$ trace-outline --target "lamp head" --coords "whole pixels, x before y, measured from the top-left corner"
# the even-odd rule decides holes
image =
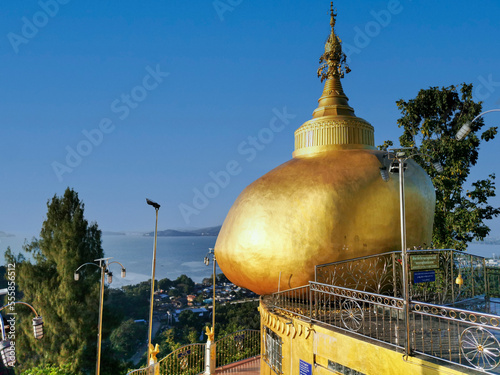
[[[44,334],[43,333],[43,318],[40,316],[33,318],[33,323],[34,337],[37,339],[42,339]]]
[[[463,285],[464,281],[461,275],[462,274],[458,274],[457,279],[456,277],[455,283],[461,287]]]
[[[2,359],[3,362],[6,367],[14,367],[16,361],[15,352],[15,348],[9,340],[4,340],[0,342],[0,352]]]
[[[455,138],[457,139],[455,140],[461,140],[465,138],[471,131],[470,123],[468,122],[466,122],[460,129],[457,133]]]
[[[437,173],[441,174],[444,170],[443,167],[439,161],[435,161],[432,163]]]
[[[150,200],[151,199],[146,198],[146,200],[147,204],[153,206],[157,211],[160,207],[160,205],[159,204],[155,202]]]
[[[77,281],[79,280],[79,274],[80,273],[76,272],[74,274],[74,280]]]
[[[122,268],[121,273],[121,277],[124,278],[126,277],[126,269],[124,268]]]
[[[113,283],[112,282],[112,276],[113,276],[112,272],[108,272],[107,275],[107,279],[109,284]]]

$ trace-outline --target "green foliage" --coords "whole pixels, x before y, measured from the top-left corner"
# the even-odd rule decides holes
[[[380,150],[387,151],[388,148],[392,146],[393,146],[393,142],[389,140],[385,140],[387,141],[384,141],[383,145],[380,145],[376,147]]]
[[[135,323],[133,319],[129,319],[122,322],[118,328],[113,331],[110,337],[110,341],[113,349],[119,358],[130,358],[135,352],[141,343],[147,336],[148,328],[147,324],[141,323]]]
[[[20,375],[76,375],[76,373],[71,370],[69,364],[58,366],[48,365],[37,367],[23,371]]]
[[[121,290],[117,289],[109,289],[109,307],[106,308],[114,311],[118,314],[121,314],[122,318],[139,319],[148,319],[150,301],[151,285],[151,281],[145,281],[135,285],[131,285],[123,286]]]
[[[193,280],[187,276],[183,274],[183,275],[179,276],[173,283],[176,288],[179,289],[180,292],[185,294],[189,294],[193,292],[195,284]]]
[[[158,283],[158,288],[164,290],[168,290],[172,285],[173,287],[173,283],[170,279],[166,278],[163,278],[165,279],[161,279]]]
[[[484,221],[500,215],[500,210],[488,204],[488,199],[495,196],[494,174],[490,174],[487,178],[471,183],[471,190],[464,192],[471,169],[477,162],[481,143],[494,139],[498,128],[493,127],[483,131],[484,123],[481,118],[471,124],[472,132],[464,139],[458,142],[454,137],[464,123],[472,121],[481,111],[481,104],[472,101],[472,85],[462,84],[460,89],[454,86],[440,88],[434,87],[419,92],[416,98],[408,101],[399,100],[397,104],[403,116],[397,122],[404,131],[400,139],[400,145],[418,147],[420,153],[426,157],[415,157],[416,161],[424,168],[431,178],[436,190],[436,205],[433,238],[433,245],[438,248],[451,248],[465,250],[468,243],[474,239],[481,240],[491,231]],[[444,168],[444,173],[438,174],[427,158],[433,161],[439,161]],[[383,147],[390,145],[386,142]]]
[[[99,296],[99,269],[95,267],[87,267],[81,270],[80,282],[74,281],[73,274],[79,265],[104,256],[101,244],[101,233],[96,224],[88,224],[84,217],[84,204],[79,200],[76,192],[68,188],[62,197],[55,196],[47,203],[48,211],[39,238],[24,246],[24,251],[31,254],[34,262],[27,260],[21,255],[16,258],[8,248],[5,254],[7,263],[16,263],[16,287],[24,293],[23,301],[32,304],[44,320],[44,339],[37,341],[33,336],[31,324],[32,312],[24,307],[16,307],[17,316],[16,327],[16,349],[19,366],[21,370],[40,364],[50,363],[58,365],[69,364],[72,371],[93,369],[95,360]]]
[[[253,329],[260,330],[260,316],[258,310],[258,302],[253,301],[251,302],[221,305],[216,305],[216,325],[215,327],[216,339],[219,339],[231,333],[244,329]]]
[[[104,256],[101,244],[101,232],[95,223],[89,224],[84,217],[84,204],[80,201],[76,192],[68,188],[62,197],[55,196],[47,202],[48,211],[39,238],[25,245],[22,250],[31,255],[31,259],[20,254],[16,257],[9,248],[4,255],[8,264],[15,264],[16,299],[31,304],[44,319],[44,337],[41,341],[34,339],[31,325],[32,311],[21,305],[16,305],[16,349],[18,364],[15,372],[30,371],[37,374],[77,374],[94,372],[96,362],[96,342],[99,306],[100,268],[91,266],[85,266],[79,270],[80,278],[78,282],[74,280],[73,275],[77,268],[84,263],[91,263],[96,259]],[[121,315],[110,309],[105,308],[103,318],[103,344],[101,366],[101,374],[113,374],[123,365],[109,348],[110,344],[105,339],[119,323]]]

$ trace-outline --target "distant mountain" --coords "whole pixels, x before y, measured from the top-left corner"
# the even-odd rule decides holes
[[[194,236],[218,236],[219,232],[220,232],[221,226],[216,226],[214,227],[210,227],[198,229],[188,230],[190,231],[181,230],[177,230],[169,229],[161,231],[158,231],[158,237],[171,237]],[[143,235],[147,236],[154,236],[154,232],[150,232]]]
[[[7,233],[3,231],[0,231],[0,237],[15,237],[15,235]]]
[[[201,236],[218,236],[219,233],[221,229],[221,225],[218,226],[210,227],[199,229],[194,230],[190,230],[191,233],[196,233]]]
[[[122,236],[127,234],[123,232],[104,231],[101,233],[105,236]]]
[[[491,237],[487,237],[489,238],[486,238],[482,241],[473,241],[471,242],[475,244],[492,245],[499,245],[500,243],[500,239]]]

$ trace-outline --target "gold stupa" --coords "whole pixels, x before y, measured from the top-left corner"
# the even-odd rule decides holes
[[[398,175],[393,175],[386,183],[381,177],[380,168],[389,165],[386,152],[374,148],[374,129],[367,121],[355,116],[341,85],[341,78],[350,71],[338,37],[335,32],[336,15],[331,7],[331,32],[327,40],[318,73],[325,85],[312,119],[304,123],[295,133],[295,149],[292,159],[271,171],[247,187],[239,196],[226,217],[215,246],[216,257],[222,271],[235,284],[263,295],[304,285],[314,278],[315,265],[400,249],[400,229]],[[435,201],[435,192],[429,176],[410,159],[405,174],[407,237],[407,247],[430,245]]]

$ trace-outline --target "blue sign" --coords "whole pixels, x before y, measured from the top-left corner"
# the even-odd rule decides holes
[[[431,282],[435,281],[435,272],[436,271],[433,270],[429,271],[419,271],[414,272],[413,277],[414,284],[419,283],[427,282]]]
[[[299,375],[312,375],[312,365],[302,360],[299,360]]]

